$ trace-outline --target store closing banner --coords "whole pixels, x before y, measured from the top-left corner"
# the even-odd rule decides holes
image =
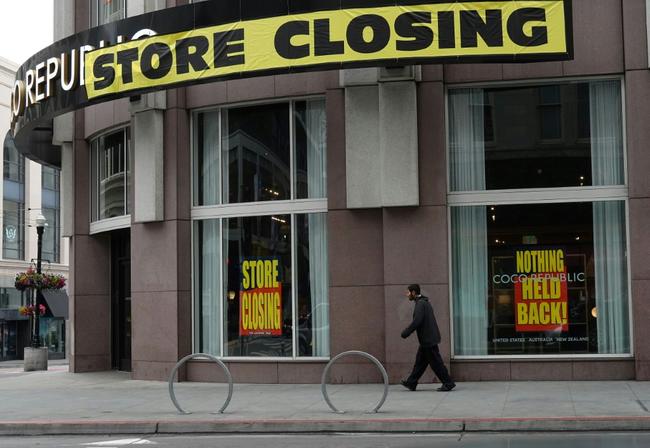
[[[571,0],[470,1],[398,0],[392,2],[367,0],[361,8],[346,7],[347,1],[315,0],[308,3],[277,0],[211,0],[141,15],[87,30],[57,42],[33,56],[18,69],[11,100],[11,130],[17,148],[32,158],[40,158],[29,150],[30,131],[43,128],[46,121],[57,115],[92,104],[151,91],[219,80],[282,73],[355,67],[468,62],[523,62],[572,59]]]

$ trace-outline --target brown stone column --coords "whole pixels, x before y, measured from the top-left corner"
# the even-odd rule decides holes
[[[386,365],[391,382],[397,382],[411,371],[418,344],[414,336],[406,340],[401,340],[400,333],[411,322],[413,306],[405,297],[406,286],[411,283],[419,283],[424,294],[430,298],[442,336],[440,348],[444,360],[449,369],[451,336],[450,331],[448,249],[448,234],[446,200],[446,164],[444,116],[444,89],[441,80],[418,83],[418,126],[420,207],[384,208],[383,217],[385,318],[386,324]],[[423,67],[429,78],[440,78],[440,72],[432,67]],[[428,370],[422,381],[428,381],[435,376]]]
[[[633,338],[637,380],[650,380],[650,331],[648,325],[650,318],[650,253],[650,234],[647,229],[650,224],[650,179],[648,175],[650,168],[650,153],[647,148],[650,137],[650,129],[647,124],[650,113],[650,105],[646,100],[650,94],[650,72],[645,70],[626,71],[626,99],[628,175],[630,197],[629,204],[629,229],[630,233],[628,242],[631,271],[632,324],[634,328]]]
[[[178,360],[191,352],[191,245],[190,196],[191,192],[189,115],[185,107],[185,89],[171,89],[167,95],[167,108],[164,113],[164,219],[160,222],[144,223],[133,223],[131,229],[131,280],[132,302],[132,378],[137,379],[165,380]],[[138,182],[138,172],[133,172],[133,182]]]
[[[327,162],[328,178],[328,239],[330,322],[330,352],[332,356],[347,350],[360,350],[368,352],[383,362],[385,353],[384,342],[383,260],[382,245],[382,220],[381,209],[363,210],[346,210],[345,104],[344,89],[333,89],[326,92],[328,128],[327,132],[328,158]],[[375,366],[362,358],[348,357],[340,360],[331,370],[331,381],[336,382],[351,383],[380,381],[381,377]]]
[[[70,343],[70,371],[75,372],[97,371],[111,369],[111,307],[109,267],[110,253],[109,239],[104,236],[89,236],[90,206],[89,146],[84,138],[84,111],[75,112],[74,126],[75,130],[73,146],[73,161],[74,234],[70,241],[70,277],[68,289],[70,297],[70,320],[72,337]]]

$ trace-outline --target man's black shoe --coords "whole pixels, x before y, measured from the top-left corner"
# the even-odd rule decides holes
[[[448,384],[444,384],[438,388],[437,387],[436,391],[441,392],[447,392],[452,390],[456,385],[455,383],[452,383]]]
[[[416,390],[416,386],[410,384],[405,381],[407,380],[402,380],[401,379],[400,384],[411,391],[415,391]]]

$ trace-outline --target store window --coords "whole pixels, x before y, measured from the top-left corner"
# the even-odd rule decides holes
[[[553,85],[458,89],[449,90],[450,192],[456,192],[510,189],[622,185],[624,181],[621,93],[620,81],[615,80],[565,83]],[[490,117],[486,113],[485,103],[490,105]]]
[[[325,179],[326,129],[324,100],[316,99],[200,112],[194,115],[195,154],[194,159],[194,234],[195,250],[194,279],[196,350],[226,357],[257,357],[276,358],[329,357],[329,337]]]
[[[91,221],[97,221],[126,215],[130,213],[129,193],[130,170],[129,155],[129,134],[128,129],[122,129],[99,137],[91,141],[91,198],[92,212]]]
[[[450,196],[452,267],[452,296],[455,356],[530,355],[629,355],[631,351],[627,247],[627,223],[621,85],[619,80],[595,80],[551,85],[449,90]],[[494,145],[485,144],[484,135],[486,122],[483,105],[486,95],[492,104]]]
[[[24,259],[25,231],[25,159],[16,149],[5,146],[4,150],[3,181],[3,258],[22,260]]]
[[[26,300],[25,293],[16,289],[12,287],[10,288],[0,288],[0,309],[17,309],[21,306],[26,305]]]
[[[91,22],[93,26],[97,26],[124,19],[126,16],[126,0],[90,0]]]
[[[60,263],[60,170],[42,165],[42,199],[41,212],[46,219],[48,225],[43,235],[42,250],[42,258],[52,263]]]

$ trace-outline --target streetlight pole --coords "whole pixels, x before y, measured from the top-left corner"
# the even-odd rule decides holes
[[[36,270],[37,274],[42,274],[42,242],[44,231],[46,225],[46,219],[41,213],[36,217],[37,243],[37,257],[36,261],[37,263]],[[34,329],[31,342],[32,348],[40,348],[39,327],[39,319],[40,315],[39,298],[40,289],[35,289],[34,293],[35,295],[33,303],[34,303],[34,312],[33,317],[34,325]]]

